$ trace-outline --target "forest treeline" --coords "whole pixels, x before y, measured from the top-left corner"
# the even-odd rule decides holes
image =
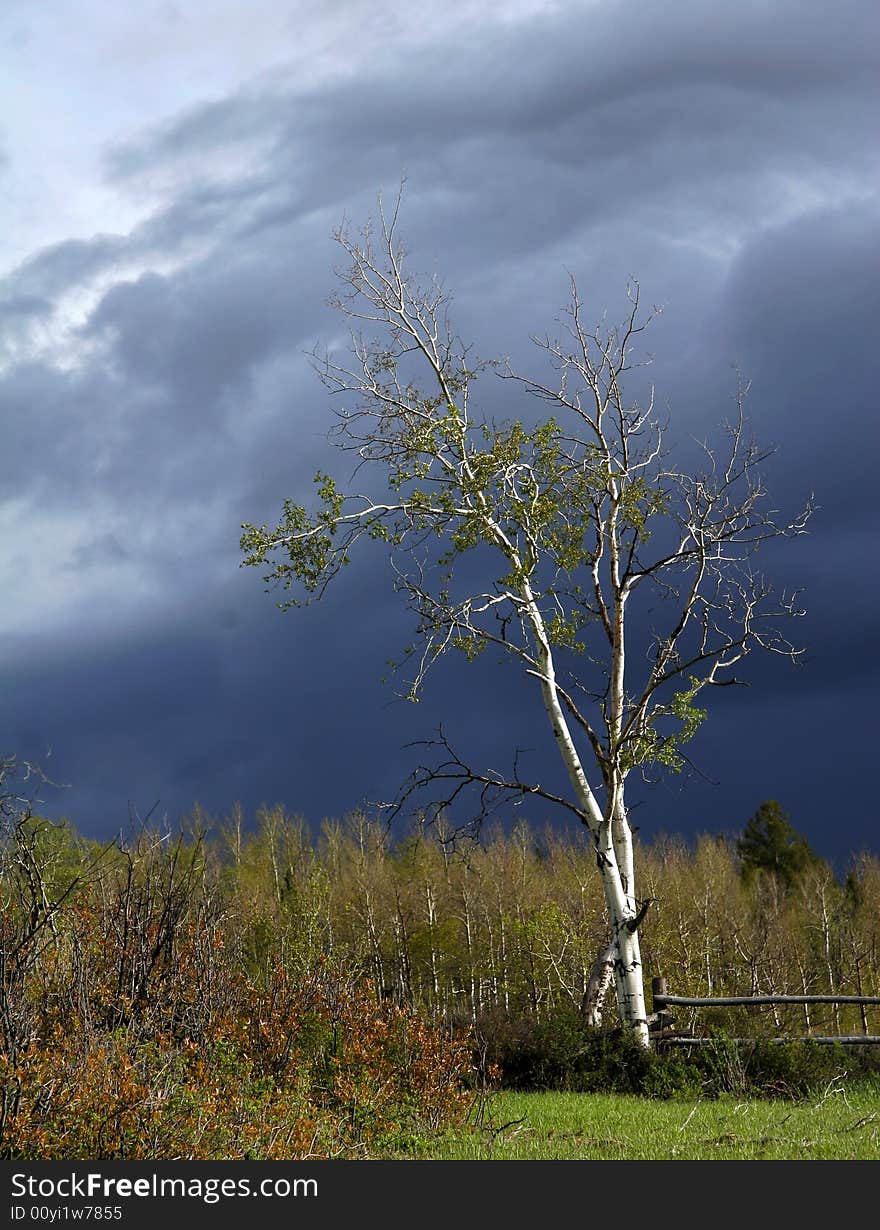
[[[261,809],[252,828],[237,807],[226,819],[212,819],[197,809],[179,839],[144,832],[138,842],[192,861],[187,891],[205,897],[249,972],[258,977],[275,958],[294,970],[330,959],[368,979],[377,996],[450,1020],[475,1019],[489,1008],[540,1014],[561,1000],[580,1007],[594,959],[607,941],[605,910],[591,843],[584,834],[519,824],[512,832],[485,831],[479,841],[451,841],[441,826],[416,830],[401,839],[362,814],[323,823],[317,837],[305,821],[279,807]],[[664,835],[639,849],[640,884],[651,903],[643,926],[646,979],[662,973],[673,993],[687,995],[818,994],[880,995],[880,860],[867,853],[856,859],[841,883],[826,862],[811,854],[797,869],[749,866],[733,838],[704,835],[692,842]],[[60,887],[100,849],[64,825],[45,828],[49,873]],[[861,1008],[797,1008],[798,1032],[833,1026],[833,1031],[858,1033],[864,1025]],[[109,849],[84,879],[99,887],[131,856]],[[778,1029],[785,1022],[769,1017],[768,1028]]]
[[[363,971],[380,994],[444,1019],[477,1020],[489,1010],[542,1015],[562,1000],[580,1009],[594,959],[607,942],[607,920],[592,845],[586,835],[521,824],[511,832],[484,832],[479,842],[450,843],[441,828],[413,832],[400,841],[363,815],[324,824],[316,841],[305,823],[277,808],[261,811],[256,832],[246,833],[238,813],[214,831],[217,882],[233,898],[240,893],[251,903],[248,944],[257,965],[277,941],[307,963],[332,952]],[[645,976],[665,975],[670,991],[687,995],[822,994],[880,995],[880,860],[867,854],[855,860],[841,884],[828,864],[810,853],[795,866],[758,866],[742,856],[735,839],[702,835],[691,844],[679,837],[661,837],[639,849],[640,885],[651,902],[643,927]],[[861,1008],[797,1008],[794,1032],[861,1032],[867,1024]],[[786,1026],[781,1008],[764,1022],[769,1033]],[[752,1016],[750,1031],[761,1027]]]
[[[345,1156],[464,1118],[473,1085],[500,1072],[473,1069],[478,1044],[509,1056],[516,1022],[576,1021],[595,957],[607,941],[603,899],[590,843],[576,834],[520,826],[483,833],[480,841],[451,843],[441,828],[416,829],[399,839],[361,813],[312,829],[276,806],[262,809],[251,826],[239,809],[216,821],[197,810],[178,834],[144,830],[104,846],[28,814],[7,825],[3,841],[0,982],[3,1041],[0,1149],[6,1156]],[[706,835],[693,842],[663,837],[639,849],[642,891],[652,900],[643,927],[646,980],[659,973],[678,994],[880,994],[880,860],[867,854],[855,860],[843,882],[801,842],[787,842],[797,856],[775,863],[760,846]],[[879,1032],[873,1010],[851,1005],[679,1013],[679,1028],[742,1035]]]

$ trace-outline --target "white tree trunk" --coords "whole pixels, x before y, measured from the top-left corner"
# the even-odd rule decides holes
[[[596,846],[597,865],[602,881],[616,952],[614,973],[621,1024],[631,1029],[637,1042],[646,1047],[650,1046],[644,997],[640,951],[637,930],[631,930],[629,924],[636,920],[631,834],[622,803],[622,785],[610,792],[607,816],[602,810],[586,776],[558,695],[552,652],[537,603],[527,582],[522,589],[538,645],[542,670],[539,676],[545,706],[558,747],[580,806],[586,815],[588,825]],[[618,861],[618,851],[623,864]]]
[[[613,978],[617,954],[617,944],[612,940],[595,960],[591,969],[582,1007],[583,1016],[587,1025],[595,1028],[601,1025],[604,1000]]]

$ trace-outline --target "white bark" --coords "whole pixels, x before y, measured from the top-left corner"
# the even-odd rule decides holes
[[[582,1007],[585,1023],[591,1027],[600,1027],[604,1000],[613,978],[617,953],[617,945],[613,940],[597,957],[591,969]]]
[[[622,810],[622,782],[608,800],[607,815],[601,809],[584,771],[557,689],[552,651],[541,614],[529,584],[525,581],[522,593],[538,646],[541,669],[539,676],[545,707],[563,761],[596,846],[597,863],[602,882],[616,952],[614,972],[620,1018],[641,1045],[648,1046],[649,1041],[637,928],[630,927],[636,919],[631,832]],[[623,869],[618,859],[619,850],[623,860]]]

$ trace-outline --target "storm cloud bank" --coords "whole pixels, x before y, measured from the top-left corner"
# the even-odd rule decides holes
[[[96,0],[50,29],[31,6],[9,5],[0,32],[19,83],[66,93],[67,112],[24,111],[59,156],[59,183],[37,168],[37,152],[10,131],[0,143],[10,219],[35,246],[12,254],[0,280],[0,680],[0,748],[39,759],[52,747],[52,774],[72,786],[46,803],[97,837],[124,825],[129,805],[178,817],[198,800],[213,812],[280,801],[314,821],[389,794],[412,763],[402,744],[443,724],[491,760],[527,743],[550,774],[553,751],[528,688],[451,665],[416,711],[395,703],[379,676],[409,634],[380,551],[367,552],[318,607],[281,617],[251,571],[239,571],[239,523],[272,519],[284,497],[307,499],[316,468],[348,472],[326,443],[330,405],[306,358],[313,345],[345,346],[342,322],[325,306],[338,256],[330,232],[347,216],[357,225],[407,177],[401,228],[414,268],[439,275],[455,294],[456,326],[482,356],[507,355],[524,371],[535,365],[529,335],[551,329],[573,272],[594,317],[620,315],[628,276],[665,309],[646,343],[656,356],[651,374],[679,439],[703,435],[730,412],[734,362],[752,382],[750,406],[757,436],[779,446],[767,482],[789,512],[815,492],[813,532],[766,561],[779,584],[804,587],[809,614],[797,631],[810,650],[801,670],[754,662],[748,689],[720,701],[692,750],[709,779],[661,785],[640,808],[643,832],[739,829],[763,798],[777,797],[819,852],[838,858],[877,842],[874,821],[872,698],[877,685],[876,394],[868,359],[877,325],[877,7],[870,3],[599,3],[437,6],[420,24],[399,4],[379,24],[370,5],[338,2],[312,18],[298,4],[255,5],[247,35],[230,5],[146,6],[147,14],[124,19]],[[489,380],[480,388],[493,415],[521,414],[507,387]],[[138,43],[154,58],[156,88],[124,71]],[[74,19],[80,24],[67,60],[54,42]],[[73,160],[74,139],[90,156]]]

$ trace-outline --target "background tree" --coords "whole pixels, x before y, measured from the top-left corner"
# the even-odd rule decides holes
[[[787,890],[792,889],[805,871],[821,861],[809,845],[805,837],[797,832],[777,800],[768,800],[761,804],[746,826],[736,845],[744,877],[748,879],[760,870],[769,873]]]
[[[260,566],[270,559],[269,583],[319,598],[363,537],[387,543],[397,588],[416,616],[416,641],[407,653],[407,696],[416,700],[429,669],[451,649],[472,657],[491,645],[534,681],[570,783],[566,793],[555,793],[523,775],[516,755],[508,776],[469,765],[442,734],[428,763],[417,768],[396,801],[396,811],[419,796],[436,812],[459,807],[469,788],[476,788],[476,820],[511,797],[529,794],[561,806],[589,831],[603,885],[620,1018],[642,1043],[648,1042],[638,931],[649,903],[638,900],[624,786],[632,771],[654,765],[678,770],[685,763],[681,749],[705,716],[696,699],[708,687],[736,682],[732,669],[756,647],[794,657],[796,651],[781,632],[780,616],[798,614],[793,598],[778,597],[752,566],[752,554],[767,539],[802,533],[810,508],[791,522],[775,519],[758,470],[768,455],[747,438],[741,386],[723,454],[705,446],[705,466],[696,474],[669,466],[652,403],[635,405],[623,389],[635,342],[652,318],[641,314],[637,284],[629,286],[627,316],[620,327],[590,329],[573,279],[559,339],[534,337],[550,368],[542,380],[518,375],[509,366],[476,361],[450,324],[447,292],[435,278],[425,289],[410,274],[396,236],[398,209],[354,239],[345,227],[335,235],[349,261],[335,305],[352,324],[352,365],[315,355],[325,386],[350,401],[337,411],[336,442],[381,475],[382,496],[340,490],[331,475],[317,475],[317,511],[287,499],[277,527],[243,525],[244,564]],[[472,411],[473,383],[491,367],[551,410],[536,422],[495,422]],[[650,595],[655,621],[638,646],[627,616],[635,594]]]

